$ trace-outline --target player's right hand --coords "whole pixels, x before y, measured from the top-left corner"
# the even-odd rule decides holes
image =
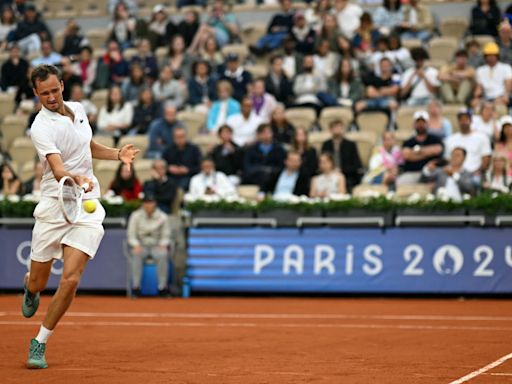
[[[78,185],[82,186],[87,183],[89,186],[87,190],[85,191],[86,193],[92,191],[94,188],[94,184],[92,180],[85,176],[79,175],[75,176],[74,175],[74,180]]]

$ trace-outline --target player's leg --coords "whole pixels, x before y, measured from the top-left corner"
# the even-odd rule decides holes
[[[25,275],[24,282],[24,292],[22,304],[22,314],[28,318],[32,317],[37,311],[39,304],[39,293],[46,287],[51,271],[53,260],[45,262],[40,262],[32,260],[31,262],[30,271]]]

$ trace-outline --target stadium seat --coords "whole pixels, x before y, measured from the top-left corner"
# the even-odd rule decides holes
[[[108,90],[106,89],[103,89],[94,91],[93,92],[90,98],[91,102],[97,107],[98,111],[104,106],[106,106],[108,94]]]
[[[93,28],[86,32],[85,35],[89,41],[90,45],[93,49],[94,50],[102,48],[105,44],[108,36],[109,36],[109,30],[106,28]]]
[[[458,132],[459,130],[458,120],[457,115],[460,110],[464,108],[464,105],[452,105],[448,104],[443,106],[443,110],[442,112],[443,116],[447,118],[451,123],[452,124],[453,132]]]
[[[482,47],[487,43],[491,42],[495,42],[495,38],[493,36],[489,35],[474,35],[472,36],[468,36],[468,39],[467,37],[466,41],[471,40],[476,40],[480,45]]]
[[[359,114],[356,118],[356,122],[358,127],[360,131],[365,132],[373,132],[380,136],[384,132],[386,131],[389,121],[388,115],[383,112],[364,112]]]
[[[443,37],[451,37],[455,38],[459,40],[463,37],[469,26],[468,19],[465,17],[447,17],[440,20],[439,28]]]
[[[0,119],[2,119],[8,115],[14,113],[15,107],[15,94],[11,93],[2,93],[4,92],[0,93]]]
[[[144,156],[145,152],[146,152],[148,147],[149,147],[149,136],[147,135],[135,135],[131,136],[123,136],[119,141],[117,147],[121,148],[125,145],[129,144],[133,144],[134,146],[140,150],[140,154],[137,156],[141,157]]]
[[[241,31],[241,36],[242,42],[248,46],[250,45],[254,45],[262,36],[266,34],[267,25],[262,23],[250,23],[243,27]]]
[[[430,60],[436,60],[451,61],[457,48],[457,39],[453,37],[437,37],[430,40],[429,44]]]
[[[33,162],[36,155],[36,151],[34,147],[30,138],[28,137],[16,137],[10,147],[9,151],[11,155],[13,161],[17,162],[19,164],[23,164],[26,162]]]
[[[419,184],[397,185],[396,192],[396,197],[399,198],[405,199],[409,197],[414,194],[418,194],[423,197],[431,193],[431,187],[429,184],[417,183]]]
[[[413,127],[414,123],[413,120],[413,116],[415,112],[422,109],[426,110],[426,107],[418,107],[404,106],[400,106],[397,111],[396,116],[396,123],[398,131],[410,131]]]
[[[71,4],[67,4],[64,9],[59,10],[52,15],[56,19],[73,19],[78,17],[79,15],[78,11]]]
[[[245,69],[251,74],[253,78],[262,78],[268,75],[268,65],[259,64],[255,64],[253,65],[249,65],[245,66]]]
[[[318,154],[321,152],[321,149],[323,142],[330,139],[331,137],[330,133],[325,131],[322,131],[318,132],[313,132],[309,133],[308,139],[311,146],[315,148]]]
[[[364,197],[371,193],[377,194],[381,196],[387,194],[388,190],[388,186],[383,184],[376,185],[368,184],[360,184],[356,186],[355,186],[352,192],[352,196],[355,197]]]
[[[285,114],[286,119],[293,125],[297,128],[302,127],[309,130],[310,128],[316,120],[316,113],[313,108],[303,107],[298,108],[290,108],[286,109]]]
[[[241,185],[237,187],[237,192],[239,196],[240,197],[248,200],[255,201],[258,199],[258,196],[260,189],[258,185]]]
[[[200,134],[202,135],[197,135],[190,140],[196,145],[198,146],[201,151],[202,154],[205,155],[218,143],[218,139],[216,135],[212,134]]]
[[[117,162],[106,160],[99,160],[96,164],[94,171],[94,173],[100,183],[101,193],[102,197],[108,190],[115,176],[115,174],[120,164]]]
[[[409,50],[413,48],[422,47],[423,44],[421,40],[419,39],[407,39],[402,41],[402,46],[407,49]]]
[[[123,57],[129,62],[130,62],[132,58],[138,54],[138,52],[137,48],[128,48],[123,51]]]
[[[222,47],[221,51],[224,56],[226,56],[231,53],[236,54],[238,55],[240,63],[244,63],[246,59],[249,54],[249,51],[247,45],[243,44],[228,44],[223,47]]]
[[[253,4],[249,2],[245,2],[247,3],[235,4],[233,5],[232,9],[233,13],[248,12],[254,11],[255,7],[254,4]]]
[[[332,121],[337,120],[342,120],[346,127],[349,127],[353,120],[353,113],[351,109],[342,107],[327,107],[322,109],[318,122],[320,127],[324,131],[329,131],[329,125]]]
[[[94,135],[93,138],[96,142],[109,147],[114,147],[114,139],[112,136],[102,135]]]
[[[146,181],[151,179],[151,173],[153,160],[145,159],[138,158],[134,163],[134,169],[136,173],[137,177],[142,184]]]
[[[16,138],[25,136],[25,132],[27,128],[28,120],[26,116],[22,115],[7,115],[3,120],[0,126],[0,130],[2,135],[3,148],[9,149],[12,143]]]
[[[30,178],[34,176],[34,161],[28,161],[21,165],[19,170],[18,171],[18,175],[21,181],[24,182],[28,181]]]
[[[183,122],[186,128],[188,139],[192,139],[198,135],[203,129],[205,125],[207,116],[204,113],[195,111],[188,110],[184,111],[178,112],[177,116],[177,120]]]
[[[378,136],[376,133],[369,131],[353,131],[345,133],[345,136],[347,139],[355,142],[357,146],[359,155],[362,163],[365,168],[367,168],[374,147],[377,142]]]
[[[395,136],[396,145],[401,146],[402,146],[403,142],[404,142],[410,138],[415,134],[414,130],[410,129],[408,130],[401,130],[394,132]]]
[[[438,70],[439,70],[449,62],[446,60],[438,59],[429,60],[424,64],[428,67],[432,67]]]

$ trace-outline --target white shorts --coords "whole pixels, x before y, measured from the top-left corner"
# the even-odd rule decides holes
[[[31,248],[31,259],[38,262],[45,262],[55,259],[62,259],[62,246],[66,245],[82,251],[92,259],[96,253],[104,234],[102,223],[105,217],[105,210],[99,201],[95,200],[97,204],[97,209],[91,215],[83,210],[78,221],[74,224],[70,224],[66,222],[59,206],[58,199],[54,198],[42,198],[36,207],[33,214],[36,220],[33,230]]]

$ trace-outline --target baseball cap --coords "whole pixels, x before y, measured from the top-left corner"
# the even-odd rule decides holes
[[[145,193],[143,198],[143,202],[151,202],[156,201],[156,198],[154,194],[152,193]]]
[[[416,121],[421,119],[428,123],[429,119],[429,115],[427,111],[423,110],[418,110],[420,111],[416,111],[413,116],[413,120]]]
[[[166,10],[164,6],[165,5],[160,4],[156,4],[158,5],[155,5],[153,9],[153,13],[165,12]]]
[[[483,54],[486,55],[499,55],[500,51],[499,46],[494,42],[489,42],[485,44],[483,48]]]
[[[508,124],[508,125],[512,125],[512,116],[506,115],[499,120],[499,125],[502,130],[504,126]]]
[[[231,52],[227,54],[225,59],[227,62],[234,61],[238,61],[239,59],[239,58],[238,54]]]
[[[457,114],[457,117],[464,116],[464,115],[467,116],[472,117],[472,113],[470,109],[464,107],[460,109]]]

